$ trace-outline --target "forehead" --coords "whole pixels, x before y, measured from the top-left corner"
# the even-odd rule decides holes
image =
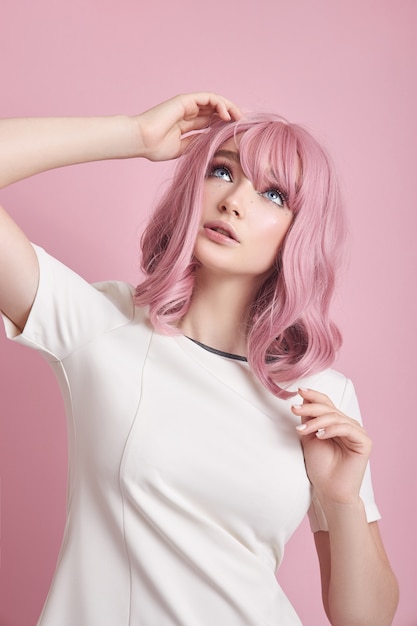
[[[230,158],[240,163],[240,157],[239,148],[235,138],[230,138],[218,147],[215,152],[215,156],[222,156]]]
[[[220,145],[219,149],[222,149],[234,151],[238,151],[239,139],[242,135],[242,133],[236,137],[232,137],[227,140]]]

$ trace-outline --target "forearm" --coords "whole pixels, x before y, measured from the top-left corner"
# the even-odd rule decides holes
[[[140,156],[140,148],[137,144],[138,137],[135,131],[134,119],[127,116],[110,116],[106,117],[30,118],[0,119],[0,188],[43,171],[68,165],[92,161]]]
[[[330,621],[334,626],[389,626],[392,622],[398,599],[397,583],[383,549],[376,539],[375,530],[366,520],[363,503],[359,501],[351,505],[328,505],[324,507],[329,526],[330,568],[330,576],[328,588],[327,607]]]
[[[17,118],[0,120],[0,188],[46,170],[79,163],[109,159],[144,157],[154,161],[168,160],[178,158],[193,140],[192,134],[207,127],[215,116],[227,122],[240,119],[241,114],[238,108],[225,98],[209,92],[177,96],[136,116],[83,117],[57,118]]]

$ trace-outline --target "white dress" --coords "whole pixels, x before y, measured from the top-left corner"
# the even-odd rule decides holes
[[[5,318],[7,335],[40,351],[51,364],[62,389],[68,420],[69,452],[68,516],[57,568],[38,626],[294,626],[302,624],[275,578],[286,542],[308,511],[313,530],[327,528],[322,512],[312,496],[295,427],[298,419],[289,411],[291,402],[277,399],[253,379],[247,364],[211,353],[182,336],[164,337],[150,329],[144,309],[134,308],[132,286],[113,282],[92,286],[37,247],[41,271],[40,286],[23,335]],[[346,414],[361,419],[352,383],[331,369],[299,382],[328,394]],[[379,519],[368,472],[361,490],[369,521]]]

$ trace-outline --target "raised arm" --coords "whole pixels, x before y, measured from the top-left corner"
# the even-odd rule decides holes
[[[227,121],[240,118],[239,109],[228,100],[215,94],[203,92],[177,96],[137,116],[80,117],[66,118],[21,118],[0,120],[0,188],[44,171],[69,165],[100,160],[142,157],[156,161],[178,158],[193,137],[182,137],[186,133],[207,127],[214,115]],[[33,249],[25,235],[4,210],[0,208],[0,308],[20,329],[24,327],[34,299],[38,283],[38,265]]]
[[[141,157],[156,161],[173,159],[181,155],[191,138],[183,138],[185,133],[206,127],[215,114],[226,121],[240,118],[239,109],[223,97],[210,93],[204,92],[177,96],[137,116],[80,117],[60,118],[17,118],[0,120],[0,188],[46,170],[73,164],[99,160]]]

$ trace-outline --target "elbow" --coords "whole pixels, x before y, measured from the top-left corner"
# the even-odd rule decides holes
[[[389,587],[387,590],[387,596],[388,600],[387,615],[386,621],[381,621],[381,625],[383,626],[387,623],[387,626],[391,626],[399,603],[399,588],[398,581],[396,577],[391,570],[391,579]]]

